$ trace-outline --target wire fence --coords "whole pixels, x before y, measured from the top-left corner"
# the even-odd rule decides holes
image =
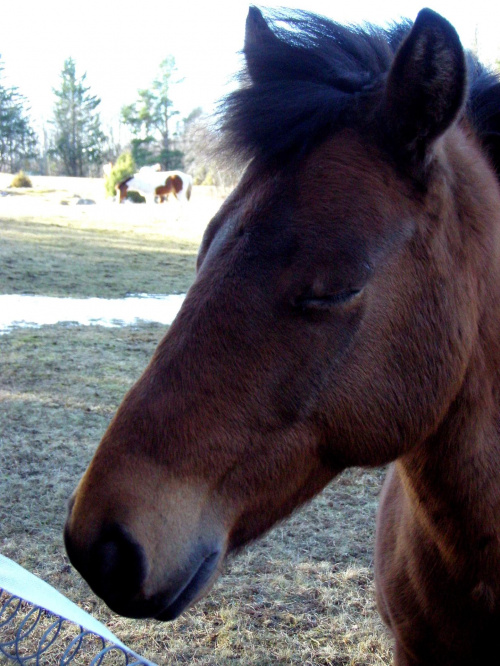
[[[0,555],[0,662],[10,662],[24,666],[156,666],[126,647],[104,626],[47,584],[4,557]],[[44,604],[38,604],[41,593],[44,597]]]

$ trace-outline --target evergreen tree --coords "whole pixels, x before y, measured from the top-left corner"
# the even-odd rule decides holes
[[[97,109],[101,102],[99,98],[90,94],[90,88],[85,85],[86,73],[78,79],[74,60],[70,58],[65,61],[61,76],[61,88],[53,91],[57,98],[54,108],[54,114],[52,122],[54,133],[51,150],[52,155],[60,161],[62,174],[73,176],[89,176],[102,163],[104,146],[106,138],[101,129],[100,117]]]
[[[37,140],[36,135],[30,124],[26,99],[21,95],[16,87],[6,87],[2,82],[4,66],[0,60],[0,169],[12,173],[26,167],[29,160],[35,158],[37,153]]]
[[[131,143],[131,149],[134,160],[138,167],[159,162],[165,170],[183,168],[183,153],[176,149],[171,134],[170,121],[179,112],[173,109],[173,103],[171,99],[171,86],[179,81],[172,81],[177,69],[174,56],[168,56],[160,65],[159,75],[153,82],[151,88],[138,91],[138,98],[135,103],[122,107],[122,120],[130,129],[134,137]]]
[[[116,195],[116,185],[123,181],[126,177],[134,175],[136,168],[131,152],[125,152],[120,154],[110,172],[105,178],[105,188],[107,196],[112,197]]]

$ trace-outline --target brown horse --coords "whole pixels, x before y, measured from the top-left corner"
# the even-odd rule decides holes
[[[169,194],[173,194],[177,199],[183,188],[184,184],[183,180],[179,174],[174,174],[166,179],[164,185],[155,188],[155,196],[160,203],[164,203],[168,201]],[[189,200],[191,195],[191,181],[187,185],[185,195],[186,200]]]
[[[225,128],[231,148],[250,164],[240,183],[207,228],[199,254],[197,276],[178,315],[141,378],[124,398],[72,500],[65,535],[69,557],[94,589],[116,612],[133,617],[175,618],[210,589],[226,554],[262,534],[349,466],[377,466],[392,462],[381,498],[376,549],[376,581],[380,612],[395,636],[396,665],[483,665],[498,648],[500,621],[500,163],[500,82],[463,51],[453,26],[432,11],[423,9],[415,21],[389,30],[347,28],[304,12],[269,22],[253,7],[248,15],[245,47],[247,78],[226,103]]]
[[[192,177],[185,173],[178,171],[158,171],[156,165],[152,167],[143,167],[135,174],[126,178],[115,186],[119,204],[125,201],[129,192],[137,192],[147,200],[153,203],[157,200],[161,203],[167,201],[170,194],[180,201],[189,201],[191,196],[192,188]]]

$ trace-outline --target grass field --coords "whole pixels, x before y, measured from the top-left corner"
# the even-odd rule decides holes
[[[332,666],[391,664],[391,644],[375,610],[372,563],[375,510],[383,472],[351,469],[306,507],[229,563],[211,595],[173,623],[127,620],[112,614],[93,594],[68,563],[61,540],[66,503],[124,393],[139,376],[165,329],[155,324],[114,329],[56,326],[19,330],[0,337],[0,551],[42,577],[110,627],[131,648],[160,665],[290,664]],[[100,182],[78,182],[69,181],[37,182],[33,191],[10,193],[0,199],[0,293],[121,297],[129,293],[183,293],[193,279],[196,251],[204,227],[221,202],[215,193],[196,190],[187,211],[175,206],[115,206],[98,199]],[[72,205],[75,194],[98,201],[94,206]]]

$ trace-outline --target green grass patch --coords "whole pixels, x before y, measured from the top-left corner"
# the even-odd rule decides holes
[[[3,197],[0,216],[0,293],[60,296],[120,298],[132,293],[158,293],[169,294],[186,292],[194,278],[196,257],[204,230],[222,201],[211,189],[195,188],[191,202],[183,206],[175,201],[162,205],[115,204],[102,202],[96,205],[60,205],[78,197],[70,191],[54,189],[49,201],[46,196],[47,188],[40,186],[35,190],[18,190],[16,196]],[[67,188],[71,179],[62,179]]]
[[[132,293],[185,293],[194,279],[198,243],[183,242],[161,236],[153,238],[144,235],[110,230],[82,229],[62,226],[56,223],[48,224],[23,220],[4,220],[1,224],[0,262],[4,268],[0,274],[0,293],[11,294],[32,294],[50,296],[99,296],[103,298],[120,298]]]
[[[198,243],[175,239],[156,234],[114,229],[84,228],[62,224],[57,220],[10,219],[1,221],[0,262],[3,268],[0,274],[0,293],[21,293],[38,295],[119,298],[131,293],[185,293],[194,279]]]

